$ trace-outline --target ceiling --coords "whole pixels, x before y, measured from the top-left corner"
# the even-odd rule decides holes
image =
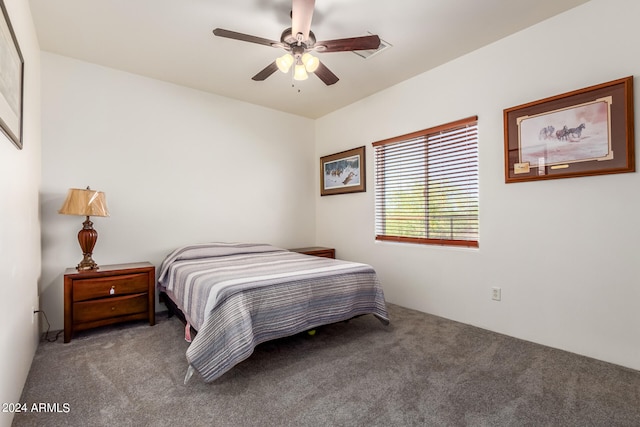
[[[393,46],[365,59],[351,52],[316,54],[341,80],[327,87],[315,76],[294,85],[290,75],[277,72],[261,83],[250,78],[285,52],[281,49],[213,36],[212,30],[217,27],[279,41],[281,32],[290,25],[291,0],[29,0],[41,49],[46,51],[307,117],[317,118],[578,5],[589,0],[317,0],[311,28],[319,41],[375,34]]]

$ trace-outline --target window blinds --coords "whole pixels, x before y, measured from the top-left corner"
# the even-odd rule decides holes
[[[477,116],[429,129],[374,143],[375,157],[376,240],[387,240],[478,247],[478,204],[479,200],[478,139]]]

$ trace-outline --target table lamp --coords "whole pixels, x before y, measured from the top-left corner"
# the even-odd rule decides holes
[[[98,237],[97,231],[93,229],[93,224],[90,220],[90,216],[99,216],[104,217],[109,216],[106,203],[106,197],[103,192],[92,190],[88,187],[85,189],[79,189],[73,188],[69,189],[66,199],[58,212],[61,214],[72,215],[86,216],[86,220],[83,223],[83,227],[78,234],[78,240],[83,252],[83,259],[75,268],[79,271],[97,270],[99,267],[92,258],[92,252]]]

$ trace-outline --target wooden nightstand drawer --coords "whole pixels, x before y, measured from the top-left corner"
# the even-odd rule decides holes
[[[75,302],[108,297],[147,292],[148,290],[148,278],[147,274],[133,274],[129,275],[119,275],[116,282],[113,278],[94,278],[74,281],[73,300]]]
[[[148,306],[147,293],[134,295],[80,302],[74,306],[74,321],[79,323],[90,322],[138,313],[146,313]]]

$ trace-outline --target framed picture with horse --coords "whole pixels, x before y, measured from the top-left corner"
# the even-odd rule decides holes
[[[577,90],[510,108],[504,110],[505,183],[630,172],[635,172],[634,136],[633,76]]]

